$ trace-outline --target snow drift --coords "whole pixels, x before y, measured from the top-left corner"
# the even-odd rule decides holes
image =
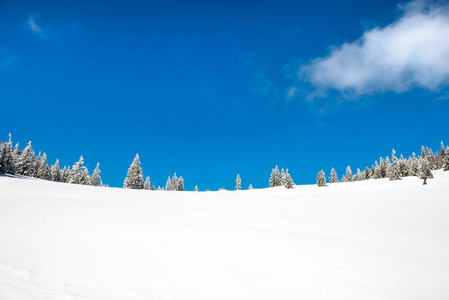
[[[105,188],[57,183],[22,177],[0,177],[0,299],[291,299],[449,299],[449,172],[438,171],[426,187],[415,176],[392,182],[385,179],[333,184],[324,188],[313,186],[299,186],[293,190],[278,188],[244,191],[203,192],[172,192]]]

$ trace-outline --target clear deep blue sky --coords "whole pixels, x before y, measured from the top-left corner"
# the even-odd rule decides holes
[[[395,1],[176,1],[51,1],[0,1],[0,140],[6,140],[10,131],[22,149],[30,139],[35,150],[46,152],[51,165],[58,157],[62,165],[72,165],[82,154],[90,173],[99,160],[104,183],[121,187],[128,168],[136,153],[140,154],[143,171],[157,185],[164,186],[169,174],[183,175],[188,191],[198,184],[200,189],[234,188],[236,174],[240,174],[244,189],[251,183],[256,188],[267,187],[271,169],[276,165],[287,168],[297,184],[314,183],[317,172],[323,168],[327,177],[334,166],[340,178],[348,164],[354,170],[368,166],[381,156],[390,155],[392,147],[407,156],[424,144],[438,151],[440,140],[449,143],[449,102],[446,82],[432,89],[413,84],[404,91],[382,91],[348,96],[332,87],[321,97],[310,97],[318,88],[297,73],[314,59],[328,55],[333,47],[356,40],[371,28],[388,26],[402,16]]]

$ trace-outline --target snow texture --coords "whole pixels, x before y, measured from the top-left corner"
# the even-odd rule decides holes
[[[237,191],[171,193],[162,191],[120,189],[64,184],[11,175],[0,176],[0,299],[14,300],[35,299],[271,299],[449,299],[449,172],[436,171],[425,187],[417,177],[409,177],[396,181],[385,179],[330,184],[324,188],[310,185],[287,189],[283,187]]]

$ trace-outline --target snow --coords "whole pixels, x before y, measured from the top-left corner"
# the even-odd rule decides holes
[[[391,182],[386,179],[333,184],[321,189],[314,185],[299,186],[293,190],[280,188],[211,192],[175,192],[115,189],[57,183],[23,177],[0,176],[0,299],[222,299],[449,299],[449,172],[437,171],[426,187],[415,176]]]

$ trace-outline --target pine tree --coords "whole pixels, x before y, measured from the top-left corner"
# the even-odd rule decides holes
[[[29,145],[27,145],[18,159],[17,170],[17,174],[19,175],[28,176],[32,176],[33,174],[33,169],[35,157],[35,154],[32,148],[32,145],[30,140],[28,144]]]
[[[51,176],[51,180],[57,182],[61,182],[61,172],[60,168],[59,159],[56,159],[56,160],[55,164],[51,166],[50,170]]]
[[[401,177],[405,177],[408,176],[407,160],[403,157],[402,153],[398,162],[399,170],[399,172]]]
[[[348,181],[345,175],[343,175],[340,181],[341,182],[348,182]]]
[[[148,190],[150,190],[151,185],[150,182],[150,178],[148,175],[145,180],[143,189]]]
[[[162,189],[159,185],[157,189],[159,191],[161,191]]]
[[[280,178],[280,182],[282,186],[285,186],[287,180],[286,175],[286,174],[283,168],[281,169]],[[287,171],[288,173],[288,168]]]
[[[337,183],[339,182],[337,174],[334,168],[333,167],[330,174],[331,176],[329,178],[329,183]]]
[[[295,184],[292,178],[291,179],[291,175],[288,173],[288,169],[285,176],[286,176],[286,181],[285,188],[288,189],[292,189],[295,185]]]
[[[13,148],[12,145],[11,134],[9,134],[9,141],[5,143],[2,143],[0,147],[0,158],[1,156],[0,165],[0,173],[12,174],[12,175],[16,174],[16,166],[14,160]]]
[[[241,179],[238,173],[236,180],[236,184],[235,189],[238,190],[241,188]]]
[[[84,160],[82,156],[81,155],[79,161],[74,164],[70,172],[68,177],[67,182],[73,184],[77,184],[88,185],[89,183],[88,169],[84,166]]]
[[[253,188],[252,184],[250,184],[248,188],[250,190],[254,189]]]
[[[280,176],[278,168],[278,166],[277,165],[275,169],[272,169],[272,172],[270,176],[269,185],[271,187],[280,186],[281,184],[280,180]]]
[[[445,151],[445,154],[442,159],[442,167],[444,171],[449,171],[449,145],[448,147]]]
[[[411,176],[418,176],[419,172],[419,162],[417,158],[416,159],[416,155],[413,151],[412,156],[412,157],[413,158],[409,159],[408,166],[408,174]]]
[[[320,187],[324,187],[326,184],[326,180],[324,170],[320,170],[322,171],[318,172],[316,181],[318,186]]]
[[[48,167],[47,162],[47,158],[46,153],[44,153],[41,158],[37,173],[37,178],[46,180],[50,180],[51,177],[49,165]]]
[[[180,176],[177,182],[177,191],[183,191],[184,189],[184,181],[182,176]]]
[[[151,191],[152,189],[153,191],[156,190],[155,185],[156,184],[152,183]]]
[[[198,186],[196,184],[194,190],[196,192],[198,192]]]
[[[124,188],[137,189],[143,189],[144,185],[143,174],[142,169],[140,165],[140,161],[139,156],[137,153],[128,171],[127,181],[125,178]]]
[[[175,172],[171,180],[171,190],[173,191],[177,191],[178,189],[178,176],[177,178],[176,172]]]
[[[429,163],[426,157],[421,157],[419,160],[420,169],[419,170],[419,175],[418,175],[420,179],[424,179],[423,185],[427,184],[427,179],[429,178],[433,178],[433,175],[430,168]]]
[[[93,186],[102,186],[102,182],[100,174],[101,172],[99,166],[99,162],[97,162],[96,168],[95,168],[91,177],[90,184]]]
[[[399,164],[397,159],[395,159],[392,164],[389,168],[389,172],[388,176],[390,181],[396,180],[400,180],[401,179],[400,177]]]
[[[347,166],[346,171],[346,176],[345,174],[346,180],[347,182],[351,182],[353,181],[353,177],[352,172],[350,166]]]
[[[172,182],[170,178],[170,177],[169,175],[166,183],[165,190],[168,191],[172,190]]]
[[[380,172],[379,173],[380,177],[378,178],[385,178],[387,173],[387,162],[381,157],[380,156],[379,163],[379,168]]]
[[[380,166],[379,166],[377,161],[375,161],[375,166],[373,168],[373,179],[378,179],[382,178],[381,170]]]

